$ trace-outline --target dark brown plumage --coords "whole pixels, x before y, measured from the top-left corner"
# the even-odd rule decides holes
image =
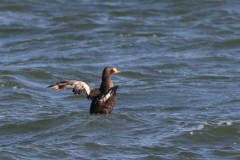
[[[121,71],[119,71],[114,67],[108,66],[110,67],[105,67],[102,74],[102,81],[101,85],[99,89],[95,89],[84,82],[80,81],[70,80],[62,81],[51,85],[47,87],[52,89],[59,90],[64,89],[70,86],[74,86],[73,90],[74,94],[78,94],[78,96],[81,92],[85,92],[87,98],[92,100],[92,102],[90,108],[90,114],[110,114],[115,104],[117,97],[116,92],[119,86],[118,85],[114,86],[110,76],[115,73],[119,73]]]

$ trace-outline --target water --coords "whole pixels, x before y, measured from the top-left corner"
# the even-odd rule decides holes
[[[240,159],[240,117],[240,83],[240,29],[240,0],[214,0],[192,1],[183,0],[157,1],[134,0],[130,1],[96,1],[86,0],[82,1],[66,0],[43,1],[27,0],[2,0],[0,4],[0,65],[0,159],[130,159]],[[113,66],[122,72],[111,76],[115,85],[119,85],[118,100],[112,113],[108,115],[89,115],[90,102],[83,95],[77,96],[71,93],[71,89],[60,91],[53,91],[45,88],[52,83],[67,79],[81,80],[96,88],[100,86],[102,69],[106,66]]]

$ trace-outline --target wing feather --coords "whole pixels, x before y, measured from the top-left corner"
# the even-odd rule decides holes
[[[118,85],[117,85],[113,87],[108,89],[105,93],[100,99],[100,101],[106,102],[113,94],[116,94],[116,92],[119,87]]]
[[[80,81],[72,80],[65,80],[67,81],[63,81],[56,83],[55,83],[47,87],[48,88],[54,89],[57,90],[61,90],[66,88],[70,86],[73,86],[74,87],[72,91],[75,93],[73,94],[78,94],[78,95],[82,93],[80,92],[84,92],[86,95],[88,99],[90,97],[88,96],[92,93],[90,92],[95,88],[93,88],[84,82]]]

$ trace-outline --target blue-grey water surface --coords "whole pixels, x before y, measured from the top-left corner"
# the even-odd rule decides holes
[[[20,0],[0,0],[0,7],[0,113],[0,159],[6,160],[17,159],[147,159],[205,159],[240,159],[240,20],[240,0],[203,0],[199,1],[185,0],[123,0],[119,1],[103,0]],[[56,91],[45,89],[49,84],[68,79],[81,80],[96,88],[100,87],[102,70],[107,66],[113,66],[120,70],[120,74],[111,75],[115,85],[119,85],[118,99],[112,113],[107,115],[89,115],[89,108],[91,101],[87,100],[84,95],[75,96],[69,88],[62,91]]]

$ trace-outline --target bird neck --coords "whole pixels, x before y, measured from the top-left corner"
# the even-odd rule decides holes
[[[100,88],[101,91],[104,92],[108,89],[112,87],[113,87],[113,83],[110,77],[111,76],[103,76],[102,78],[102,82]]]

